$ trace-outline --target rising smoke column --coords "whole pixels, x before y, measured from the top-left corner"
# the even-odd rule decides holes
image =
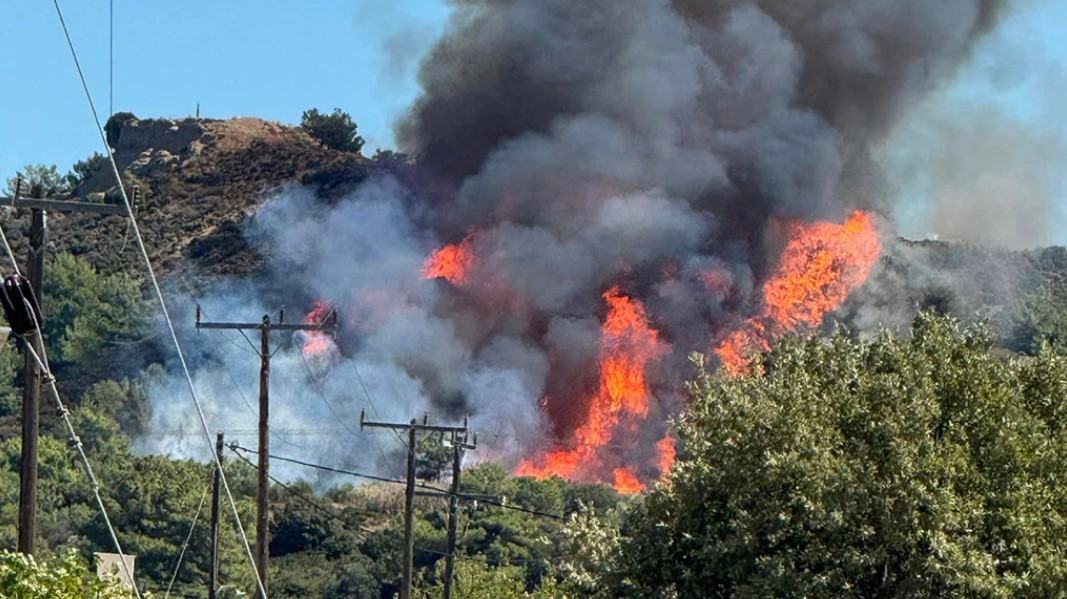
[[[871,157],[872,149],[921,98],[952,74],[980,37],[994,25],[1006,2],[995,0],[898,1],[548,0],[538,2],[456,1],[450,28],[426,59],[419,76],[425,92],[397,132],[407,150],[418,156],[432,202],[430,224],[449,252],[465,248],[462,281],[440,291],[450,304],[478,314],[479,323],[465,339],[473,353],[499,333],[518,334],[543,353],[551,365],[540,401],[555,435],[542,449],[540,466],[526,461],[521,469],[533,474],[555,455],[563,463],[591,447],[582,437],[596,419],[605,340],[601,328],[613,315],[604,295],[610,288],[643,308],[649,325],[668,350],[642,363],[650,394],[648,419],[627,425],[631,441],[621,452],[660,447],[633,461],[637,481],[653,481],[668,453],[664,416],[679,410],[678,382],[686,377],[686,353],[731,348],[731,337],[814,326],[868,275],[880,249],[876,234],[867,211],[884,208],[884,182]],[[764,292],[781,288],[783,266],[798,272],[842,276],[847,280],[810,285],[813,293],[827,293],[817,319],[779,314]],[[826,260],[813,268],[779,263],[809,222],[828,236],[806,244],[804,256]],[[848,219],[863,228],[837,256],[832,226]],[[612,480],[611,468],[578,478]],[[771,314],[790,326],[768,325]],[[626,476],[621,487],[637,488]]]
[[[421,66],[422,95],[397,130],[404,149],[418,158],[415,191],[381,179],[327,206],[305,190],[285,191],[258,213],[248,236],[270,247],[272,279],[306,291],[305,308],[318,298],[338,310],[342,332],[325,346],[326,358],[311,363],[331,405],[339,414],[357,414],[373,396],[383,419],[406,420],[426,409],[439,421],[470,415],[480,441],[477,457],[519,466],[522,472],[612,483],[622,491],[637,491],[659,479],[673,461],[675,445],[666,421],[683,407],[682,382],[693,374],[686,355],[704,351],[715,366],[735,335],[752,346],[751,332],[812,328],[868,275],[880,248],[871,213],[884,207],[883,180],[869,156],[898,120],[966,58],[975,41],[992,26],[1003,3],[997,0],[718,2],[650,0],[456,0],[449,28]],[[309,444],[306,457],[355,468],[376,454],[370,444],[353,453]],[[321,402],[294,391],[292,416],[305,426],[337,420]],[[800,304],[777,301],[789,288],[802,290]],[[287,355],[296,371],[303,367],[299,347]],[[781,305],[795,306],[797,314],[778,314]],[[792,272],[808,279],[788,286]],[[818,310],[806,305],[819,293]]]

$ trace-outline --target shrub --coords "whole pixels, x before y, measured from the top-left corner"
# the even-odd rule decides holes
[[[317,109],[313,108],[304,112],[301,119],[301,127],[328,147],[343,151],[357,153],[362,149],[365,140],[357,134],[358,127],[350,115],[337,108],[330,114],[320,113]]]

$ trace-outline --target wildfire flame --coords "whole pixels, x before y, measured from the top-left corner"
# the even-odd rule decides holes
[[[644,307],[638,300],[624,296],[617,287],[613,287],[602,295],[608,306],[608,313],[602,326],[599,362],[599,386],[596,395],[591,399],[585,421],[574,431],[573,448],[553,450],[534,460],[523,460],[517,470],[517,474],[542,478],[555,475],[565,478],[579,477],[599,481],[603,458],[599,450],[605,449],[619,433],[631,429],[633,424],[648,417],[650,393],[646,379],[645,370],[648,363],[662,357],[667,349],[655,329],[650,326]],[[612,483],[621,493],[632,493],[645,489],[632,469],[615,468]]]
[[[520,462],[515,474],[540,478],[559,476],[566,479],[610,483],[621,493],[638,493],[655,481],[651,473],[658,470],[661,483],[669,484],[667,477],[676,457],[675,439],[669,434],[657,442],[647,464],[634,464],[627,450],[635,449],[642,424],[649,416],[651,393],[647,379],[647,367],[664,356],[670,349],[653,327],[643,304],[613,286],[602,295],[608,311],[601,326],[597,364],[598,383],[595,392],[584,402],[574,402],[586,407],[580,423],[564,443]],[[787,241],[775,274],[763,284],[761,310],[721,339],[715,351],[725,369],[733,374],[746,371],[753,352],[766,350],[773,338],[791,330],[817,327],[827,313],[835,309],[868,278],[882,250],[871,216],[858,210],[841,224],[826,222],[784,224]],[[462,241],[437,250],[425,262],[422,273],[426,279],[442,278],[456,285],[466,282],[474,261],[471,235]],[[701,274],[701,280],[708,292],[724,300],[735,293],[731,274],[723,269],[711,269]],[[542,408],[548,408],[549,398],[544,397]]]
[[[463,283],[473,262],[472,243],[472,236],[468,235],[461,242],[444,246],[429,256],[424,263],[422,271],[422,276],[427,279],[442,278],[456,285]]]
[[[616,468],[613,472],[613,485],[617,491],[623,494],[630,494],[637,493],[646,489],[645,485],[641,483],[632,469],[626,468]]]
[[[675,440],[670,435],[666,435],[662,440],[657,443],[657,465],[661,473],[661,477],[666,477],[676,458]]]
[[[323,333],[318,331],[305,331],[302,352],[304,357],[309,360],[327,355],[331,342],[327,336]],[[307,314],[303,320],[303,324],[316,324],[324,321],[334,309],[325,301],[320,299],[315,301],[313,309]]]
[[[763,284],[763,307],[760,313],[724,339],[715,351],[725,369],[735,375],[748,369],[748,357],[752,352],[765,350],[774,337],[798,328],[818,327],[827,313],[835,309],[868,278],[881,252],[881,244],[870,214],[857,210],[842,224],[825,222],[805,223],[791,223],[786,226],[788,242],[782,255],[777,273]]]

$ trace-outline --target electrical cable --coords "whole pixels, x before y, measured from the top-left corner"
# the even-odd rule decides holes
[[[272,454],[267,454],[270,459],[286,462],[311,468],[381,482],[406,485],[406,480],[395,479],[320,465],[296,459]],[[566,520],[564,516],[525,508],[500,502],[481,496],[456,493],[457,498],[474,501],[497,507],[503,508],[558,520]],[[450,490],[416,481],[415,486],[422,489],[434,491],[449,496],[454,495]],[[258,455],[258,451],[240,446],[235,441],[227,445],[233,450],[237,450]]]
[[[375,417],[380,419],[381,417],[373,402],[359,370],[354,357],[349,362],[355,374],[366,399],[368,405],[371,409]],[[407,449],[407,442],[399,432],[394,429],[390,429],[404,448]]]
[[[335,473],[342,474],[373,481],[400,484],[406,484],[404,480],[395,479],[351,471],[318,465],[291,458],[269,454],[267,455],[271,459]],[[258,455],[258,451],[241,446],[235,442],[232,442],[227,445],[233,451],[242,451]]]
[[[123,571],[129,580],[134,594],[139,599],[141,596],[110,518],[100,492],[100,486],[86,454],[82,443],[73,426],[69,412],[59,396],[55,378],[51,372],[43,340],[43,332],[39,328],[33,333],[41,337],[41,356],[36,352],[31,341],[25,340],[24,344],[28,354],[32,356],[40,369],[42,380],[47,382],[70,437],[72,444],[79,456],[90,482],[93,493],[121,562]],[[21,275],[17,260],[12,252],[2,225],[0,223],[0,237],[16,274]],[[37,312],[28,300],[23,298],[29,313]]]
[[[168,599],[170,593],[179,571],[186,551],[196,526],[208,493],[212,486],[210,480],[203,493],[195,515],[186,538],[179,553],[178,559],[164,595],[164,599]]]
[[[16,259],[3,228],[2,223],[0,223],[0,239],[2,239],[3,245],[8,256],[9,257],[15,271],[15,274],[21,276],[21,272]]]
[[[268,473],[268,478],[274,483],[286,490],[287,492],[300,499],[309,505],[332,518],[339,518],[340,515],[331,511],[317,502],[303,494],[297,491],[289,485],[279,480],[273,475]],[[237,458],[254,469],[258,469],[258,466],[246,458],[236,449],[229,447]],[[362,526],[356,525],[359,531],[368,533],[373,531]],[[340,518],[343,524],[347,527],[350,525],[342,518]]]
[[[199,418],[207,445],[212,451],[214,446],[210,430],[187,363],[153,266],[115,159],[114,154],[108,143],[71,37],[58,0],[52,0],[63,31],[95,124],[108,157],[111,168],[128,214],[130,224],[136,239],[138,248],[143,258],[156,296],[160,304],[161,310],[175,348]],[[230,506],[248,558],[254,574],[258,591],[263,599],[268,597],[258,568],[242,524],[240,519],[240,515],[221,464],[215,452],[211,451],[211,455],[217,469]]]
[[[341,424],[344,428],[354,435],[358,432],[346,424],[346,419],[341,416],[334,408],[331,403],[327,398],[320,380],[313,373],[307,360],[301,350],[300,355],[309,379],[312,381],[312,385],[318,395],[331,413]],[[388,460],[385,452],[380,443],[374,437],[374,443],[384,463]]]
[[[107,528],[120,559],[124,573],[129,580],[135,596],[141,598],[136,582],[103,501],[100,490],[100,486],[86,454],[82,443],[73,426],[69,411],[60,398],[56,384],[55,378],[52,374],[47,363],[47,354],[42,358],[34,349],[32,343],[26,342],[25,348],[39,366],[42,376],[42,380],[47,382],[59,413],[66,427],[74,448],[78,454],[89,479],[94,497],[102,514]],[[42,355],[44,352],[44,347],[42,342]],[[37,335],[43,334],[38,330]]]

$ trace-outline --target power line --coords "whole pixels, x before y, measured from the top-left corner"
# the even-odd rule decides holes
[[[312,386],[323,402],[331,413],[346,430],[353,434],[357,432],[346,424],[346,418],[342,417],[334,408],[326,396],[326,394],[321,382],[313,373],[307,360],[301,350],[300,356],[305,368],[308,377],[312,382]],[[384,463],[388,460],[385,452],[380,443],[375,440],[374,443],[382,459]]]
[[[101,495],[99,482],[92,468],[80,439],[73,426],[69,412],[59,396],[55,378],[50,369],[42,338],[40,355],[34,350],[33,343],[28,342],[24,344],[28,353],[38,365],[42,374],[42,380],[48,384],[57,406],[58,411],[67,429],[72,445],[78,454],[89,479],[93,493],[121,562],[123,570],[130,581],[132,589],[136,597],[140,598],[140,594],[133,576]],[[17,275],[20,271],[17,260],[12,252],[1,222],[0,224],[0,234],[11,263]],[[29,313],[33,314],[37,311],[23,298]],[[44,335],[39,329],[35,334]]]
[[[331,511],[314,500],[301,493],[289,485],[279,480],[272,475],[268,474],[271,481],[286,490],[287,492],[300,499],[310,506],[331,517],[337,517],[340,515]],[[238,459],[255,469],[257,465],[253,463],[242,455],[237,449],[230,447],[231,450]],[[356,527],[362,532],[374,532],[359,525]],[[341,517],[342,523],[347,527],[348,523]]]
[[[83,445],[74,428],[68,410],[60,398],[56,385],[56,381],[47,363],[47,354],[42,358],[34,349],[32,343],[26,343],[25,348],[37,363],[41,370],[43,380],[47,382],[57,406],[60,415],[66,427],[74,448],[79,456],[90,482],[94,497],[103,516],[107,528],[120,559],[123,570],[130,582],[134,595],[140,599],[141,596],[114,527],[108,514],[101,495],[99,482],[95,475],[84,449]],[[42,353],[45,347],[41,344]]]
[[[198,395],[160,286],[149,256],[128,195],[115,159],[103,129],[93,100],[58,0],[52,0],[95,124],[107,156],[129,218],[130,226],[134,232],[138,248],[143,258],[156,296],[158,300],[173,343],[177,351],[180,364],[191,394],[209,448],[213,449],[214,445]],[[212,451],[213,458],[229,502],[249,560],[255,575],[258,589],[263,597],[267,596],[241,521],[238,510],[220,461]]]
[[[311,463],[292,458],[268,454],[271,459],[303,466],[325,471],[381,482],[400,484],[405,484],[405,481],[401,480],[363,473],[324,466]],[[231,442],[228,446],[231,450],[237,452],[241,451],[258,455],[258,451],[248,448],[243,447],[235,442]]]
[[[201,497],[197,510],[179,554],[176,564],[165,593],[164,599],[168,598],[181,566],[187,548],[191,539],[209,491],[212,485],[210,480]]]
[[[382,417],[381,416],[374,404],[358,368],[355,357],[349,362],[355,374],[369,406],[377,419]],[[393,429],[394,434],[403,447],[407,450],[407,442],[399,432]]]
[[[292,458],[270,454],[271,459],[320,470],[381,482],[396,484],[407,484],[404,480],[383,477],[316,464]],[[497,501],[484,496],[456,493],[456,497],[466,500],[474,501],[499,508],[508,509],[557,520],[567,520],[564,516],[526,508]],[[415,486],[424,489],[434,491],[449,497],[453,494],[450,490],[432,485],[416,482]],[[232,450],[243,451],[255,454],[259,452],[240,446],[236,442],[232,442],[228,445]]]

